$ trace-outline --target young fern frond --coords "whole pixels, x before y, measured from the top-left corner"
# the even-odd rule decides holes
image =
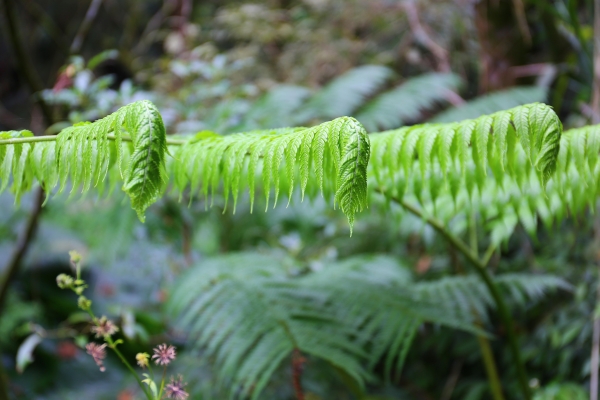
[[[536,103],[457,123],[419,125],[371,135],[373,157],[369,167],[369,176],[375,184],[371,184],[371,189],[401,201],[406,196],[410,202],[415,198],[426,212],[446,221],[459,214],[468,206],[473,212],[484,212],[491,206],[485,201],[501,192],[511,196],[514,190],[521,191],[528,189],[533,181],[538,191],[542,191],[556,168],[562,129],[561,122],[549,106]]]
[[[422,112],[433,107],[437,103],[443,102],[448,96],[449,92],[456,90],[461,82],[457,75],[445,73],[428,73],[409,79],[401,85],[378,96],[359,109],[355,116],[365,127],[369,132],[381,129],[391,129],[400,127],[410,121],[418,118]]]
[[[295,185],[299,186],[302,194],[314,195],[319,192],[331,197],[346,215],[352,228],[355,213],[367,206],[367,169],[370,151],[369,139],[362,125],[352,118],[344,117],[310,128],[288,128],[266,131],[258,131],[222,136],[209,132],[202,132],[190,140],[168,140],[175,159],[168,161],[170,171],[175,177],[175,185],[180,191],[191,185],[192,192],[200,191],[206,196],[213,195],[222,182],[226,203],[231,195],[235,208],[240,193],[247,185],[253,205],[257,181],[262,182],[267,208],[273,188],[276,205],[281,190],[291,198]],[[132,207],[143,222],[145,209],[161,196],[168,179],[166,168],[167,139],[161,116],[155,106],[146,100],[123,107],[114,113],[93,123],[82,123],[63,130],[55,137],[35,137],[28,131],[0,132],[0,192],[10,184],[16,198],[31,188],[33,180],[37,180],[48,194],[58,185],[60,193],[70,184],[72,193],[86,193],[93,187],[102,191],[107,177],[111,188],[120,182],[131,200]]]
[[[202,132],[177,151],[173,165],[176,187],[181,191],[190,186],[192,193],[201,192],[205,198],[212,197],[222,181],[226,206],[231,194],[235,208],[241,191],[247,187],[250,195],[251,208],[254,203],[257,180],[261,181],[267,208],[270,201],[271,191],[273,187],[275,205],[282,189],[290,199],[297,183],[304,198],[305,193],[314,194],[320,190],[325,195],[333,194],[334,203],[338,204],[352,227],[355,213],[366,207],[367,187],[367,169],[370,151],[369,139],[363,127],[354,118],[342,117],[311,128],[288,128],[258,131],[221,136],[211,132]]]
[[[0,133],[0,191],[6,188],[12,176],[11,188],[17,199],[24,192],[30,189],[33,176],[49,195],[58,184],[61,193],[69,181],[72,187],[71,191],[85,193],[92,187],[101,187],[108,176],[122,180],[122,188],[130,198],[132,207],[143,222],[145,209],[159,198],[166,183],[165,160],[166,134],[162,119],[156,107],[150,101],[139,101],[123,107],[114,113],[93,123],[83,123],[64,129],[55,137],[34,138],[26,131],[21,133],[5,132]],[[108,172],[114,168],[118,170],[118,174]]]

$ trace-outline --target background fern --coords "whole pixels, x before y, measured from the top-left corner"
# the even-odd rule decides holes
[[[439,123],[456,122],[467,119],[473,119],[485,114],[489,114],[526,104],[538,102],[545,102],[547,97],[547,89],[542,86],[518,86],[515,87],[482,95],[470,100],[463,105],[443,111],[433,117],[429,122]]]
[[[352,377],[360,387],[374,378],[374,367],[383,362],[385,375],[399,372],[418,329],[425,321],[474,332],[481,332],[474,325],[476,318],[488,319],[488,310],[494,308],[486,288],[473,276],[459,276],[432,282],[413,282],[410,272],[393,258],[384,256],[360,256],[324,265],[321,269],[297,274],[303,267],[291,258],[275,254],[233,253],[204,261],[183,274],[175,285],[168,307],[169,312],[177,317],[177,326],[189,334],[189,339],[212,360],[218,373],[219,384],[228,388],[235,397],[259,398],[274,373],[296,348],[311,356],[323,359]],[[518,302],[539,300],[548,291],[571,287],[557,277],[508,274],[497,278],[498,283]]]

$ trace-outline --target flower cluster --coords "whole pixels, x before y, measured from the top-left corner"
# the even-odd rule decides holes
[[[165,394],[169,399],[182,400],[186,400],[189,395],[185,390],[186,383],[183,382],[183,378],[179,375],[177,378],[171,377],[170,382],[165,385],[164,382],[164,373],[163,376],[163,380],[160,385],[160,392],[157,389],[159,386],[152,380],[148,374],[144,374],[146,378],[142,382],[146,383],[150,389],[156,396],[157,398],[161,398],[163,388],[164,386]],[[138,365],[143,368],[150,368],[149,359],[155,360],[154,361],[156,365],[163,366],[166,372],[166,367],[174,360],[176,359],[176,349],[174,346],[163,343],[154,348],[152,358],[146,353],[138,353],[136,356],[136,360]]]
[[[98,366],[101,372],[105,372],[105,368],[103,364],[103,360],[106,356],[106,343],[101,345],[91,342],[85,346],[87,354],[91,355]]]
[[[96,325],[91,328],[91,330],[96,336],[96,338],[107,337],[110,337],[120,330],[111,320],[108,320],[106,316],[102,316],[101,318],[96,320]]]

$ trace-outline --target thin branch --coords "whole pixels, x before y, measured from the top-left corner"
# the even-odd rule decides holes
[[[429,50],[437,60],[437,70],[441,72],[450,72],[451,68],[449,63],[447,50],[436,43],[427,33],[421,24],[419,18],[417,8],[413,1],[410,0],[403,3],[403,7],[407,14],[408,21],[415,40]]]
[[[451,373],[447,380],[445,384],[441,395],[440,400],[450,400],[454,391],[454,389],[459,378],[462,368],[463,364],[463,360],[459,360],[454,362],[452,368]]]
[[[390,200],[400,205],[408,211],[425,221],[447,240],[453,246],[464,255],[471,264],[475,267],[474,270],[481,278],[489,291],[496,305],[499,316],[505,327],[509,346],[516,369],[519,385],[523,396],[525,400],[531,400],[531,394],[526,372],[519,347],[512,318],[498,286],[494,281],[490,272],[486,269],[486,265],[478,258],[464,242],[447,230],[443,223],[436,219],[425,215],[416,207],[402,199],[384,193],[379,189],[375,190]]]
[[[292,376],[293,384],[297,400],[304,400],[305,398],[301,382],[301,378],[304,366],[306,359],[302,355],[299,349],[295,348],[293,352],[292,357]]]
[[[522,35],[524,40],[528,46],[531,46],[532,40],[531,33],[528,26],[526,17],[525,8],[522,0],[513,0],[513,6],[515,15],[521,35]]]
[[[11,283],[15,277],[22,260],[26,254],[29,244],[33,239],[37,230],[38,221],[41,213],[43,203],[45,198],[43,190],[37,190],[35,196],[34,204],[31,213],[24,230],[19,237],[11,258],[9,259],[5,270],[3,279],[0,285],[0,316],[4,306]]]
[[[54,122],[53,114],[49,105],[38,95],[44,88],[42,83],[33,66],[33,64],[29,58],[22,43],[20,32],[17,25],[17,17],[14,6],[13,0],[2,0],[4,8],[6,24],[8,28],[8,34],[11,45],[16,57],[18,69],[22,72],[30,88],[34,94],[37,101],[41,108],[48,125],[52,125]]]
[[[70,50],[70,54],[78,54],[80,51],[86,37],[97,14],[102,3],[102,0],[92,0],[84,18],[71,45]]]

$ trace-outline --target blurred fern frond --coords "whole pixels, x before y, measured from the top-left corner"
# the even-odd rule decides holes
[[[369,139],[363,127],[354,118],[344,117],[309,128],[288,128],[258,131],[223,136],[208,132],[202,132],[177,151],[173,165],[176,185],[180,191],[190,186],[192,192],[201,192],[205,197],[212,196],[222,180],[226,203],[231,193],[235,209],[240,192],[247,187],[250,195],[251,207],[254,201],[256,176],[260,173],[267,208],[271,194],[271,188],[274,188],[274,204],[277,203],[281,187],[290,199],[297,181],[303,195],[307,190],[311,194],[322,193],[333,196],[335,204],[339,205],[352,227],[355,213],[366,207],[367,178],[366,173],[370,155]]]
[[[287,272],[292,265],[290,260],[250,253],[228,255],[210,260],[190,270],[179,280],[168,307],[172,313],[180,316],[178,326],[184,327],[196,345],[205,349],[206,353],[213,361],[220,377],[219,384],[229,388],[234,397],[258,399],[273,373],[295,349],[320,358],[345,371],[360,384],[369,376],[359,360],[367,358],[364,350],[351,340],[349,331],[344,328],[344,323],[323,306],[327,299],[327,294],[294,286]]]
[[[540,102],[545,102],[547,95],[547,88],[540,86],[524,86],[520,87],[516,87],[479,96],[458,107],[449,109],[440,113],[427,122],[436,123],[442,123],[455,122],[467,119],[473,119],[485,114],[489,114],[526,104]]]
[[[329,119],[352,114],[360,105],[364,103],[365,99],[377,92],[385,82],[392,77],[392,71],[387,67],[372,65],[363,66],[355,68],[336,78],[313,96],[299,109],[296,118],[295,123],[304,123],[312,119],[317,118]]]
[[[55,137],[44,137],[49,141],[36,141],[31,132],[25,131],[0,132],[0,191],[4,190],[12,179],[11,189],[17,198],[31,188],[34,178],[39,182],[48,194],[58,185],[60,192],[64,190],[69,180],[72,186],[72,193],[79,191],[86,193],[93,187],[102,187],[107,174],[114,185],[118,180],[123,182],[122,188],[130,198],[132,207],[143,221],[145,209],[161,195],[166,183],[165,161],[166,133],[160,114],[154,105],[148,101],[140,101],[121,108],[116,112],[93,123],[83,123],[64,129]]]
[[[238,131],[245,131],[259,129],[272,129],[290,125],[294,117],[294,113],[310,95],[310,90],[301,86],[285,85],[279,85],[272,89],[253,104],[249,111],[246,113]]]
[[[486,320],[493,304],[485,287],[473,276],[452,277],[430,282],[413,282],[410,271],[393,258],[385,256],[362,256],[324,265],[320,270],[297,275],[299,266],[291,259],[281,256],[252,253],[234,253],[210,259],[188,270],[177,282],[168,305],[169,312],[177,318],[177,326],[188,332],[193,345],[204,350],[213,362],[220,378],[219,383],[230,389],[235,396],[258,398],[274,373],[295,349],[327,361],[353,378],[360,387],[372,376],[370,370],[383,361],[386,376],[399,372],[419,328],[425,321],[479,334],[483,332],[474,325],[476,320]],[[539,300],[544,293],[560,288],[570,288],[560,277],[510,274],[495,279],[518,302]]]
[[[446,304],[449,313],[448,318],[467,319],[472,318],[474,310],[478,317],[484,320],[488,320],[488,309],[494,309],[495,304],[483,282],[473,275],[445,277],[434,281],[419,282],[415,286],[416,291],[424,298],[439,304]],[[560,277],[549,275],[539,275],[519,273],[506,273],[493,278],[499,286],[513,302],[524,307],[528,301],[533,302],[541,300],[548,293],[559,289],[571,291],[572,287]]]
[[[440,73],[429,73],[409,79],[401,85],[376,97],[358,110],[356,117],[365,127],[369,131],[375,131],[379,129],[387,129],[398,128],[419,117],[423,111],[431,108],[437,103],[441,102],[447,97],[449,92],[457,89],[461,82],[457,75]]]

